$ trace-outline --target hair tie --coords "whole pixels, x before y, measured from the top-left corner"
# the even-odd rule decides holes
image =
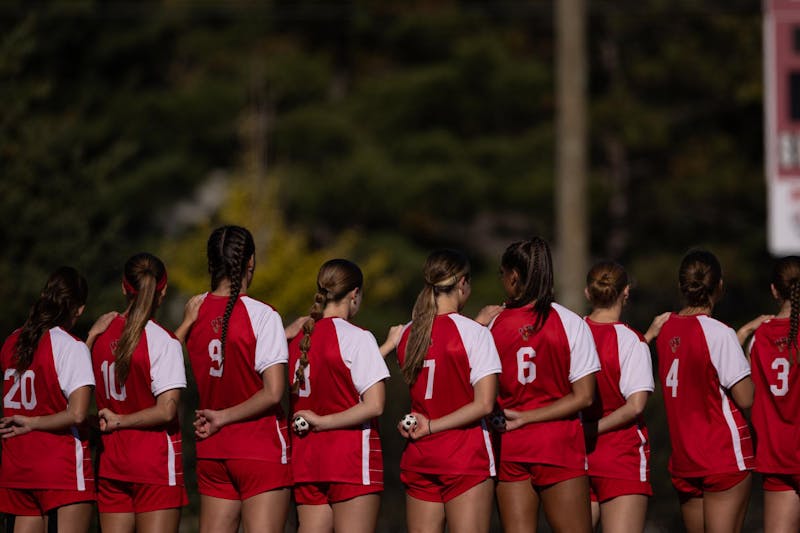
[[[125,276],[123,276],[122,282],[124,290],[126,294],[134,295],[138,294],[139,290],[129,282]],[[165,288],[167,284],[167,273],[164,269],[163,275],[158,280],[156,285],[155,292],[159,292]]]

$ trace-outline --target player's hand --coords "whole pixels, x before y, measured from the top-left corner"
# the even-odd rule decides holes
[[[299,317],[287,326],[285,328],[285,336],[287,340],[291,340],[295,337],[301,332],[304,325],[310,318],[308,315]]]
[[[193,424],[196,437],[202,440],[211,436],[219,431],[225,424],[225,419],[223,411],[219,411],[207,409],[195,410],[195,420]]]
[[[401,324],[390,327],[385,342],[380,347],[380,353],[384,358],[396,348],[402,337],[403,331],[405,326]]]
[[[520,427],[528,423],[524,419],[524,413],[522,412],[509,409],[506,409],[503,411],[506,419],[506,431],[511,431]]]
[[[106,433],[112,432],[121,428],[121,416],[106,408],[99,410],[98,415],[100,431]]]
[[[28,417],[21,415],[13,415],[13,416],[0,419],[0,435],[3,439],[23,435],[32,431],[35,429],[35,417]]]
[[[479,323],[487,327],[491,322],[496,317],[504,310],[505,306],[503,305],[488,305],[483,307],[476,316],[474,320]]]
[[[292,420],[299,416],[303,417],[307,421],[309,425],[309,431],[315,431],[313,432],[323,431],[327,428],[323,426],[325,417],[321,416],[310,410],[301,410],[294,413],[292,417]]]
[[[417,412],[410,413],[416,418],[417,424],[409,430],[407,431],[400,425],[398,425],[401,435],[412,440],[417,440],[429,436],[431,433],[431,422],[429,418],[422,414]]]
[[[648,343],[657,337],[660,331],[664,324],[670,316],[672,312],[666,312],[658,315],[654,318],[651,324],[648,329],[644,335],[645,339]]]
[[[188,325],[193,324],[197,320],[199,309],[203,302],[207,294],[203,293],[194,296],[189,299],[185,305],[183,323]]]
[[[775,315],[761,315],[750,321],[737,330],[737,337],[741,345],[744,345],[751,334],[765,321],[774,318]]]
[[[92,343],[97,337],[105,331],[114,319],[118,316],[118,312],[112,311],[102,315],[94,322],[89,331],[87,337],[87,345],[91,339]]]

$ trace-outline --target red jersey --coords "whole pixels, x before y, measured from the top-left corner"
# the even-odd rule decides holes
[[[344,411],[358,404],[362,396],[370,387],[389,377],[389,372],[373,335],[341,318],[323,318],[315,323],[308,356],[309,363],[304,370],[305,381],[303,386],[290,396],[293,413],[302,410],[310,410],[321,416]],[[377,418],[358,426],[319,432],[310,432],[300,437],[292,435],[292,463],[294,482],[301,483],[335,482],[368,485],[383,485],[383,461]],[[290,383],[294,383],[301,353],[299,345],[303,338],[301,334],[294,338],[289,347]]]
[[[99,385],[94,392],[98,410],[106,408],[118,414],[130,414],[155,406],[157,396],[169,390],[186,388],[186,380],[182,349],[179,341],[169,332],[151,320],[147,322],[138,343],[131,356],[128,376],[124,384],[117,382],[113,350],[122,334],[127,318],[119,314],[111,323],[104,333],[97,338],[92,350],[92,358],[95,380]],[[168,424],[139,429],[124,429],[102,434],[99,455],[98,477],[155,485],[184,486],[182,462],[182,447],[179,423],[177,417]]]
[[[789,318],[775,318],[762,323],[753,336],[750,353],[755,394],[752,412],[752,422],[757,438],[755,465],[756,471],[773,474],[800,474],[800,398],[800,386],[795,385],[800,377],[800,370],[797,360],[788,351]]]
[[[281,318],[275,310],[266,304],[241,294],[234,305],[228,324],[224,361],[222,360],[220,334],[228,298],[208,293],[198,311],[198,317],[191,330],[186,344],[198,390],[200,409],[222,410],[244,402],[263,388],[262,372],[276,364],[287,364],[288,350]],[[286,418],[278,403],[257,418],[228,425],[210,437],[197,441],[197,458],[202,459],[252,459],[288,464],[288,439]]]
[[[657,339],[659,370],[672,448],[669,467],[672,474],[679,477],[698,477],[747,470],[753,468],[753,445],[746,421],[730,396],[729,389],[742,379],[750,375],[750,368],[734,331],[724,324],[706,315],[681,316],[673,313],[662,328]]]
[[[431,419],[442,417],[474,401],[474,385],[481,379],[491,374],[498,374],[501,369],[497,351],[487,328],[457,313],[435,316],[431,334],[431,342],[422,368],[410,389],[412,411],[420,413]],[[400,469],[424,473],[458,475],[496,475],[493,452],[490,436],[484,421],[481,419],[462,427],[440,432],[415,441],[408,442],[402,456]],[[410,327],[407,327],[397,348],[398,360],[402,369]]]
[[[498,402],[501,408],[523,411],[536,409],[550,404],[572,392],[572,383],[600,369],[597,352],[588,326],[579,316],[554,302],[547,318],[538,332],[533,330],[538,316],[531,305],[503,310],[490,326],[502,363],[502,373],[500,377]],[[582,470],[586,468],[586,455],[583,432],[578,413],[569,418],[525,425],[501,435],[500,460],[505,461],[547,464]]]
[[[7,339],[0,352],[0,369],[3,373],[3,417],[19,414],[27,417],[51,415],[66,410],[70,394],[82,387],[95,385],[89,352],[85,344],[57,326],[43,334],[36,348],[31,365],[20,376],[14,367],[14,349],[21,330],[17,330]],[[88,428],[84,425],[80,427],[73,426],[56,432],[36,431],[2,440],[2,459],[0,463],[0,486],[8,488],[94,491],[94,480],[88,444]]]
[[[648,345],[639,333],[622,323],[599,323],[586,318],[598,351],[601,369],[596,375],[597,391],[595,402],[584,414],[584,420],[596,421],[612,413],[624,405],[632,394],[643,391],[652,392],[654,388],[653,370]],[[588,475],[645,482],[649,481],[649,457],[650,453],[647,429],[641,416],[627,424],[597,436],[596,441],[591,444],[588,451]]]

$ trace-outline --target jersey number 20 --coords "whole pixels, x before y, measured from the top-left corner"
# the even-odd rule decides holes
[[[13,382],[4,397],[3,404],[5,408],[14,409],[19,409],[23,407],[27,410],[33,410],[37,404],[36,396],[34,387],[35,373],[31,370],[24,371],[21,377],[15,368],[10,369],[6,369],[4,377],[4,382],[13,377]],[[19,391],[19,400],[13,399],[17,394]]]

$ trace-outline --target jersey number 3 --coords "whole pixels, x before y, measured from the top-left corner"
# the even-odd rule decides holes
[[[23,408],[27,410],[32,410],[36,407],[37,402],[34,385],[35,375],[32,370],[28,370],[24,371],[21,377],[17,371],[13,369],[5,369],[4,382],[13,377],[13,382],[4,397],[3,404],[4,408],[15,409]],[[19,391],[19,399],[14,398]]]
[[[779,383],[777,385],[773,384],[770,385],[770,391],[776,396],[785,396],[789,390],[789,376],[790,362],[785,358],[782,357],[774,359],[770,368],[777,371],[777,378]]]

